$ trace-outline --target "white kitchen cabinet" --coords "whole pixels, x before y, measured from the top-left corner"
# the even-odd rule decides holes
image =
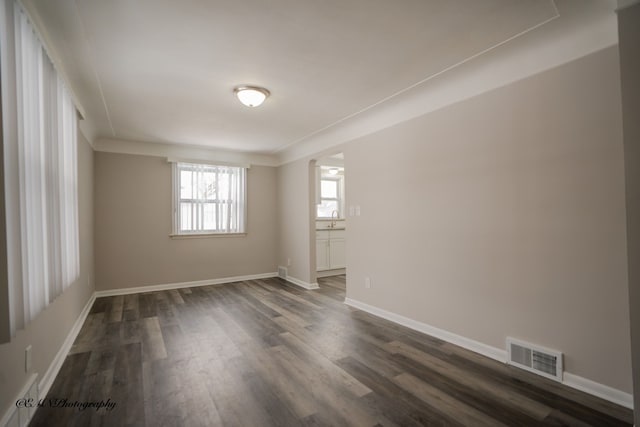
[[[329,263],[330,269],[337,269],[346,267],[346,240],[343,238],[330,238],[329,245]]]
[[[319,271],[346,268],[346,249],[345,230],[317,230],[316,235],[316,270]]]
[[[321,271],[330,269],[329,256],[329,239],[327,238],[320,239],[316,238],[316,270]]]

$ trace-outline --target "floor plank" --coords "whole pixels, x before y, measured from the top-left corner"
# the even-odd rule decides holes
[[[278,278],[253,280],[229,284],[97,298],[49,393],[32,420],[31,426],[114,426],[272,426],[323,426],[327,425],[384,426],[631,426],[633,412],[586,394],[352,308],[345,306],[346,280],[344,275],[318,279],[320,290],[307,291]],[[79,410],[77,406],[62,407],[49,402],[110,402],[109,408]]]

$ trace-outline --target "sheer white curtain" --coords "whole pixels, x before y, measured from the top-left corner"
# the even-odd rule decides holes
[[[9,246],[12,259],[17,260],[21,271],[17,272],[16,263],[9,262],[12,333],[23,327],[79,277],[79,245],[78,240],[76,132],[77,126],[76,110],[72,100],[27,17],[18,3],[2,0],[3,17],[5,28],[2,38],[3,79],[13,80],[15,95],[5,99],[4,88],[12,83],[3,81],[3,111],[14,108],[15,114],[3,115],[3,131],[5,135],[15,135],[15,138],[5,138],[5,162],[17,161],[17,168],[5,168],[5,174],[16,174],[16,179],[5,180],[6,191],[17,195],[19,215],[8,215],[7,228],[17,227],[20,235]],[[8,69],[8,62],[15,66],[13,70]],[[13,9],[13,17],[5,12]]]

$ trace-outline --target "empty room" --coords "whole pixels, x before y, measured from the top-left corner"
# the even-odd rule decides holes
[[[269,2],[254,0],[0,0],[0,165],[0,426],[640,426],[640,0],[284,0]]]

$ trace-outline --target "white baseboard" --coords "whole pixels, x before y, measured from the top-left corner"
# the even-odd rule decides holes
[[[33,385],[38,377],[38,373],[31,374],[29,378],[17,396],[15,401],[24,398],[28,396],[37,400],[46,396],[66,357],[85,321],[95,300],[95,292],[89,299],[68,333],[60,348],[44,374],[37,385],[37,389],[33,389]],[[0,426],[26,426],[28,422],[35,412],[35,408],[16,408],[16,406],[11,406],[0,420]]]
[[[268,273],[231,277],[198,281],[156,285],[111,290],[99,291],[94,292],[85,305],[72,327],[56,355],[38,384],[38,396],[43,399],[51,387],[87,317],[94,302],[97,297],[102,297],[172,289],[229,283],[250,280],[277,277],[277,273]],[[18,425],[22,427],[25,416],[13,405],[3,415],[0,419],[0,427]],[[33,373],[29,379],[15,399],[16,401],[26,396],[32,385],[37,380],[37,374]],[[307,289],[314,289],[312,285],[301,281],[295,282],[288,280]],[[14,424],[17,420],[20,424]]]
[[[429,325],[377,307],[346,297],[344,303],[350,306],[412,329],[443,340],[504,363],[508,360],[506,350],[499,349],[479,342]],[[633,410],[633,395],[570,373],[565,371],[562,383],[568,386]]]
[[[37,373],[32,373],[29,377],[19,392],[13,400],[14,404],[6,411],[0,420],[0,426],[5,427],[18,427],[27,426],[34,414],[37,407],[29,407],[23,406],[18,408],[16,403],[21,399],[27,399],[31,398],[37,401],[38,399],[38,394],[36,381],[38,376]]]
[[[291,283],[301,287],[305,289],[310,290],[319,289],[319,287],[317,283],[312,283],[306,282],[291,276],[287,276],[285,280]]]
[[[327,277],[346,274],[346,268],[339,268],[341,269],[325,270],[317,271],[316,273],[316,277],[319,278]]]
[[[94,292],[87,302],[68,334],[65,340],[45,373],[39,383],[39,395],[44,398],[48,392],[65,360],[67,355],[73,344],[85,321],[95,300],[96,296]]]
[[[101,297],[131,294],[158,291],[203,286],[230,283],[251,280],[278,277],[277,271],[272,273],[266,273],[250,275],[221,278],[187,282],[172,283],[125,288],[108,290],[96,291],[95,294],[96,297]]]
[[[479,342],[447,331],[432,326],[379,308],[350,298],[345,298],[345,304],[377,316],[426,334],[457,345],[501,362],[506,363],[507,358],[507,354],[506,350],[499,349]]]
[[[593,381],[568,372],[564,372],[563,379],[563,384],[609,401],[630,409],[634,409],[633,399],[633,395]]]

